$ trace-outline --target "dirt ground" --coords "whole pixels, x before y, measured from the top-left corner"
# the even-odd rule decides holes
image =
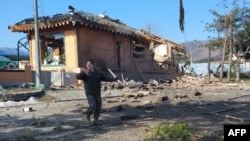
[[[86,116],[82,113],[82,109],[87,109],[87,102],[85,97],[83,88],[69,88],[47,89],[44,96],[38,99],[37,103],[6,107],[0,107],[0,141],[9,141],[24,135],[33,137],[40,141],[134,141],[143,141],[150,131],[151,127],[156,127],[159,123],[163,122],[167,124],[172,123],[185,123],[191,136],[191,140],[212,141],[223,140],[223,125],[228,124],[250,124],[250,118],[249,105],[250,99],[250,86],[243,82],[239,84],[225,83],[214,81],[210,83],[206,83],[198,78],[187,78],[181,82],[163,83],[156,84],[150,83],[148,89],[141,89],[143,84],[126,85],[122,88],[103,89],[102,93],[103,97],[103,105],[100,120],[100,124],[96,125],[87,124],[84,120]],[[22,111],[27,107],[33,109],[28,112]]]

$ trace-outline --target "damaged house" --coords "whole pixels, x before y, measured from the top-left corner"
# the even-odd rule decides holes
[[[114,19],[102,14],[98,15],[70,9],[66,14],[56,14],[52,16],[44,16],[38,18],[39,38],[41,70],[41,83],[47,85],[59,85],[61,86],[74,84],[79,82],[75,78],[75,73],[79,73],[80,67],[85,67],[86,61],[91,58],[95,63],[95,66],[100,69],[107,72],[107,68],[109,68],[121,79],[132,79],[136,81],[147,81],[150,79],[171,79],[181,75],[178,64],[180,60],[185,54],[184,45],[173,42],[154,35],[148,32],[142,30],[138,30],[130,27],[116,19]],[[28,38],[30,54],[30,63],[33,73],[35,73],[36,64],[35,61],[35,41],[34,18],[27,18],[13,25],[9,25],[9,29],[13,32],[19,32],[26,33]]]

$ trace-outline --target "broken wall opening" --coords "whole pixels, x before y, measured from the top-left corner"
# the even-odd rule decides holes
[[[40,38],[42,43],[41,56],[42,64],[45,65],[54,65],[52,66],[59,65],[65,65],[65,58],[66,60],[64,45],[64,33],[55,33],[51,34],[45,34],[40,36]]]

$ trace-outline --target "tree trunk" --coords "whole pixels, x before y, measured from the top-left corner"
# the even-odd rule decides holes
[[[233,41],[232,43],[233,37],[233,30],[231,22],[230,23],[230,31],[229,46],[229,61],[228,68],[227,79],[228,83],[230,81],[231,73],[232,59],[232,45]]]
[[[225,57],[227,42],[226,44],[227,38],[227,32],[225,28],[224,31],[225,29],[224,34],[225,34],[224,41],[223,45],[224,44],[223,46],[222,57],[221,67],[220,74],[220,81],[222,81],[223,75],[224,65],[225,61]]]
[[[240,53],[237,53],[237,57],[236,68],[236,81],[239,81],[240,79],[240,61],[241,63],[240,57]]]
[[[210,83],[210,76],[211,74],[210,72],[211,68],[210,70],[211,58],[211,47],[212,46],[208,45],[208,83]]]
[[[227,28],[228,30],[227,25],[227,16],[225,16],[224,27],[224,44],[223,42],[224,46],[223,44],[222,60],[221,64],[220,77],[220,81],[222,81],[223,75],[224,65],[225,61],[225,57],[227,42],[227,32],[228,34]]]

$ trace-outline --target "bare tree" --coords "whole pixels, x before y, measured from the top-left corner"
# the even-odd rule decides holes
[[[238,59],[239,57],[240,59],[240,54],[238,49],[236,49],[234,43],[235,43],[235,39],[234,35],[237,34],[238,31],[236,30],[240,28],[240,22],[241,24],[243,20],[242,17],[243,17],[240,11],[241,11],[241,7],[240,9],[238,3],[240,0],[233,0],[232,7],[233,5],[233,9],[228,12],[227,0],[222,0],[222,2],[221,4],[224,9],[224,14],[220,14],[217,12],[213,10],[210,10],[210,12],[217,18],[215,18],[213,23],[211,24],[207,24],[206,28],[210,30],[211,31],[216,31],[218,34],[223,32],[224,36],[223,48],[221,65],[220,76],[220,81],[222,81],[223,75],[224,66],[226,55],[227,53],[229,66],[228,68],[227,77],[227,81],[230,81],[231,74],[232,60],[233,52],[237,58],[238,62],[240,63]],[[239,63],[237,66],[237,70],[239,70]]]

